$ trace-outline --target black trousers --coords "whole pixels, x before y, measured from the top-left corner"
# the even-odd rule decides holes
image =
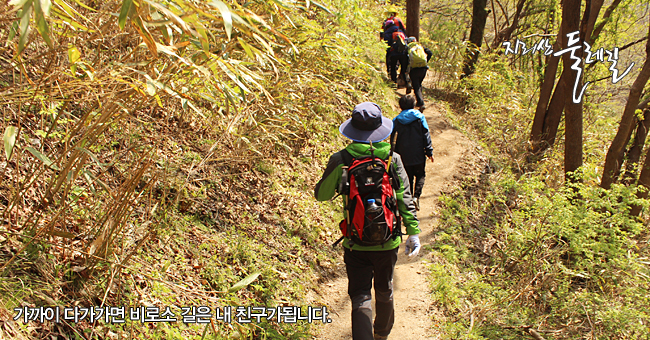
[[[426,75],[427,69],[426,67],[422,67],[418,68],[412,68],[410,71],[410,77],[417,101],[416,106],[420,106],[424,105],[424,101],[422,93],[422,83]]]
[[[394,270],[397,259],[398,248],[385,251],[352,251],[345,247],[344,261],[346,265],[348,280],[348,291],[352,304],[352,331],[354,340],[370,340],[374,338],[373,332],[371,290],[374,277],[376,315],[374,322],[374,334],[388,336],[392,329],[394,321],[393,287],[392,282]]]
[[[423,187],[425,182],[425,178],[426,174],[425,167],[426,161],[425,163],[408,166],[404,166],[404,168],[407,173],[408,178],[412,195],[415,198],[419,198],[421,195]]]
[[[406,70],[409,63],[409,59],[407,54],[404,53],[400,54],[389,54],[390,62],[389,66],[390,72],[391,80],[395,82],[397,81],[397,64],[399,61],[400,69],[399,78],[403,79],[405,83],[407,82],[406,75]]]

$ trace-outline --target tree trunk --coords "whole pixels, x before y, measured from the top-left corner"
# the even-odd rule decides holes
[[[650,157],[646,156],[643,167],[641,173],[639,177],[638,185],[643,187],[647,190],[641,191],[637,191],[637,197],[643,199],[648,198],[648,189],[650,186]],[[630,216],[639,216],[639,215],[643,207],[636,205],[631,206]]]
[[[420,0],[407,0],[406,5],[407,9],[406,24],[406,35],[409,37],[414,36],[419,42],[419,30],[420,24],[419,26],[420,12]]]
[[[571,78],[566,74],[570,72],[570,67],[564,67],[563,71],[558,81],[558,83],[554,91],[546,112],[544,122],[542,133],[542,141],[540,145],[540,151],[542,151],[553,146],[556,138],[557,132],[564,108],[567,95],[572,95],[572,93],[568,92],[571,87]]]
[[[549,101],[553,92],[558,66],[559,66],[560,56],[556,56],[550,55],[545,70],[543,83],[540,88],[540,93],[531,130],[530,140],[531,146],[530,150],[534,155],[547,148],[548,147],[541,144],[543,133]],[[556,41],[553,46],[553,50],[556,51],[560,49],[561,43],[561,35],[562,31],[561,28]]]
[[[582,23],[587,25],[584,28],[584,35],[581,35],[586,42],[590,44],[594,41],[594,35],[591,33],[594,29],[595,23],[604,2],[604,0],[592,0],[590,8],[589,19],[587,22]]]
[[[466,55],[465,64],[463,68],[463,74],[461,78],[471,75],[474,71],[476,62],[477,62],[482,44],[485,26],[488,13],[486,9],[487,0],[473,0],[473,11],[472,22],[469,40],[471,44],[466,51]]]
[[[601,32],[605,25],[609,20],[613,12],[617,7],[621,1],[622,0],[614,0],[610,5],[605,11],[602,21],[595,27],[590,40],[591,41],[593,42],[597,40]]]
[[[641,153],[644,147],[648,131],[650,128],[650,109],[644,109],[644,117],[643,121],[637,121],[637,125],[635,137],[632,143],[632,146],[627,153],[627,164],[624,179],[625,184],[630,185],[634,183],[637,176],[638,169]]]
[[[574,71],[570,70],[573,60],[569,63],[569,70],[565,67],[554,91],[551,95],[560,57],[550,56],[545,73],[544,83],[540,89],[540,94],[530,135],[531,151],[534,154],[540,153],[553,145],[557,134],[557,130],[562,117],[562,113],[567,102],[567,96],[573,95],[566,92],[572,89],[575,80]],[[592,1],[587,1],[587,6],[580,25],[581,39],[590,42],[588,38],[597,18],[604,0],[594,0]],[[578,16],[570,26],[576,28],[568,32],[565,28],[565,19],[562,20],[562,25],[558,33],[558,37],[553,47],[556,52],[560,46],[566,46],[564,33],[578,31],[579,11]],[[576,54],[582,56],[582,48]],[[581,81],[578,88],[582,87]]]
[[[517,27],[521,14],[526,0],[519,0],[517,4],[516,11],[514,15],[512,24],[508,27],[500,31],[495,37],[495,39],[492,45],[493,49],[497,49],[501,44],[501,42],[506,41],[510,39],[511,35]]]
[[[581,74],[570,66],[574,63],[571,53],[566,53],[562,55],[564,68],[561,78],[565,78],[564,81],[566,90],[563,95],[566,108],[565,127],[565,155],[564,160],[566,182],[578,180],[571,175],[582,165],[582,101],[575,103],[571,98],[574,94],[570,90],[572,86],[566,86],[575,80],[578,84],[577,89],[581,88]],[[562,21],[563,32],[573,32],[579,30],[581,0],[564,0],[563,4]],[[590,4],[590,0],[587,1],[585,17],[589,19]],[[582,60],[582,53],[583,49],[579,48],[574,55]],[[570,38],[562,44],[567,49]],[[561,115],[561,109],[557,112]]]
[[[617,133],[609,148],[605,161],[603,176],[601,183],[601,187],[608,189],[615,180],[615,175],[620,171],[621,163],[619,160],[625,146],[627,139],[631,132],[633,125],[636,110],[639,103],[641,94],[650,76],[650,39],[646,44],[646,59],[642,69],[630,89],[630,93],[625,107]]]

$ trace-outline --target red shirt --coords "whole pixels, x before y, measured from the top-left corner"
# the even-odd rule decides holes
[[[405,32],[406,30],[405,26],[402,21],[398,17],[394,16],[392,16],[388,18],[384,21],[384,23],[389,20],[395,21],[394,22],[396,26],[397,24],[398,28],[399,28]]]

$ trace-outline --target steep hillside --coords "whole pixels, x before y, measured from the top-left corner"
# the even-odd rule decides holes
[[[237,306],[304,306],[305,293],[333,271],[331,244],[334,205],[317,205],[310,193],[328,153],[343,144],[336,128],[357,102],[372,100],[388,108],[384,95],[388,91],[374,60],[383,53],[373,30],[379,17],[378,9],[370,4],[346,2],[302,2],[210,3],[135,1],[77,2],[30,0],[4,4],[0,33],[6,43],[1,50],[1,101],[6,154],[0,165],[0,278],[0,332],[10,338],[87,337],[201,338],[211,333],[217,338],[305,338],[310,332],[310,323],[278,323],[264,318],[250,324],[221,322],[204,324],[180,316],[191,312],[181,307],[233,308],[233,320]],[[120,324],[86,318],[41,323],[38,316],[24,325],[16,308],[30,311],[41,306],[76,307],[124,307],[126,323]],[[131,318],[128,308],[169,308],[179,321],[155,323]]]

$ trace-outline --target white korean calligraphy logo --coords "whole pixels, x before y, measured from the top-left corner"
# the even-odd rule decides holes
[[[502,42],[505,49],[505,55],[512,54],[516,54],[525,55],[530,52],[535,53],[545,49],[544,55],[560,56],[566,53],[570,53],[570,59],[575,61],[571,67],[577,74],[573,89],[573,103],[581,103],[586,88],[591,82],[586,82],[578,93],[579,80],[582,74],[583,70],[581,66],[582,59],[576,56],[576,51],[583,47],[580,44],[579,31],[575,31],[567,34],[568,43],[566,48],[560,51],[554,52],[547,38],[542,39],[532,47],[527,49],[525,43],[516,38],[515,47],[513,50],[511,42]],[[616,67],[618,62],[619,48],[615,47],[610,51],[601,47],[594,52],[591,49],[591,45],[583,40],[584,50],[587,54],[584,59],[586,64],[598,62],[605,62],[605,53],[607,56],[607,62],[611,63],[609,69],[612,73],[612,83],[615,84],[625,77],[631,70],[635,64],[633,61],[619,77],[619,72]]]

